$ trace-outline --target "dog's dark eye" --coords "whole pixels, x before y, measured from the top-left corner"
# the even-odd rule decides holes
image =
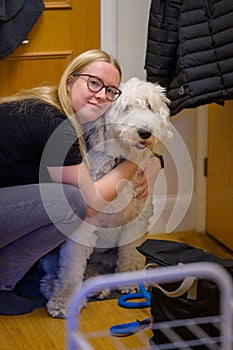
[[[152,110],[152,108],[150,104],[148,102],[147,104],[147,108],[150,110]]]

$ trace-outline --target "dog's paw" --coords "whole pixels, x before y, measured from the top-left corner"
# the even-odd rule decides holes
[[[67,300],[63,299],[59,299],[52,297],[48,302],[46,306],[49,314],[54,318],[66,318],[67,316],[66,307],[67,309]]]
[[[96,298],[100,300],[104,300],[108,298],[111,292],[111,289],[107,289],[100,291],[96,296]]]
[[[58,297],[60,298],[58,298],[54,296],[50,298],[50,299],[46,305],[48,313],[54,318],[67,318],[68,315],[69,299]],[[79,311],[86,306],[87,302],[87,299],[84,299],[79,305]]]
[[[138,286],[134,285],[130,285],[132,286],[126,286],[120,289],[119,290],[121,294],[133,294],[138,293]]]

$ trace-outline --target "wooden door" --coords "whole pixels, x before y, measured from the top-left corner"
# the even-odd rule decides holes
[[[233,101],[226,102],[224,107],[214,104],[209,105],[208,122],[208,164],[207,187],[207,232],[232,250],[233,250]]]
[[[69,62],[78,54],[89,49],[98,49],[100,46],[100,0],[46,0],[44,11],[29,34],[27,40],[23,43],[10,55],[0,61],[0,96],[11,94],[22,88],[29,88],[47,82],[53,84],[57,84],[64,69]]]

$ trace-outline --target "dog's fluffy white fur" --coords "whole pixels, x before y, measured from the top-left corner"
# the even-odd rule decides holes
[[[54,279],[54,274],[49,271],[41,283],[41,290],[49,300],[47,304],[48,311],[52,317],[65,317],[67,303],[75,288],[80,287],[84,278],[88,260],[96,246],[100,249],[118,247],[118,257],[115,271],[122,272],[143,269],[145,262],[144,257],[134,248],[142,243],[148,230],[150,218],[153,214],[152,195],[136,200],[133,195],[133,186],[139,178],[139,172],[149,160],[153,152],[155,152],[157,143],[172,135],[169,120],[169,101],[166,97],[164,89],[158,85],[133,78],[121,86],[122,96],[114,103],[106,114],[95,122],[86,124],[86,138],[93,180],[104,175],[116,165],[122,159],[126,158],[136,162],[139,166],[118,196],[103,212],[84,222],[66,243],[61,247],[58,276]],[[102,291],[101,297],[105,296],[105,291]],[[92,270],[91,274],[97,272]]]

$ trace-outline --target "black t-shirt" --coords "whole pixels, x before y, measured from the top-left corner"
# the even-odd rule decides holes
[[[5,187],[43,182],[51,182],[46,166],[65,166],[78,164],[82,162],[82,159],[76,134],[74,129],[67,117],[62,114],[55,108],[41,101],[28,100],[26,105],[19,102],[11,102],[0,105],[0,187]]]

